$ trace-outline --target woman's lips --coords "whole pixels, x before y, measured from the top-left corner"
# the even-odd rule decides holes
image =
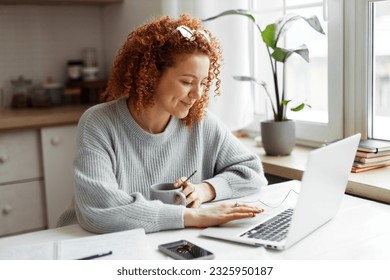
[[[191,107],[193,107],[191,106],[195,103],[190,102],[192,103],[188,103],[184,101],[181,102],[186,106]]]

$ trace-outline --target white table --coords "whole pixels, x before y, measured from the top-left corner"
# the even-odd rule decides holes
[[[341,208],[335,218],[290,248],[284,251],[278,251],[220,240],[199,236],[200,229],[170,230],[146,235],[148,242],[147,247],[150,252],[151,259],[168,259],[156,249],[159,244],[185,239],[205,248],[214,253],[217,259],[296,259],[300,260],[315,259],[386,259],[390,259],[390,209],[388,205],[347,195],[345,195]],[[0,238],[0,250],[9,249],[20,244],[31,244],[94,235],[85,231],[78,225],[64,227],[34,232],[15,236]],[[287,182],[273,185],[262,188],[260,192],[253,196],[240,199],[239,201],[253,201],[259,198],[264,202],[268,203],[279,204],[291,188],[291,183]],[[297,194],[291,193],[285,203],[292,203],[297,199]]]

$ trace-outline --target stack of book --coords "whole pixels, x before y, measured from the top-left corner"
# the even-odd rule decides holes
[[[374,169],[390,166],[390,142],[379,140],[370,139],[366,140],[361,140],[359,144],[354,163],[352,168],[352,172],[355,173],[362,172]]]

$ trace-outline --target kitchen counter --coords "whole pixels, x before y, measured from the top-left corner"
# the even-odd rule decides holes
[[[4,131],[21,129],[36,128],[65,125],[73,124],[77,124],[79,119],[86,109],[87,109],[92,105],[75,105],[71,106],[54,107],[45,109],[35,109],[31,108],[21,109],[9,109],[9,108],[0,110],[0,132]]]

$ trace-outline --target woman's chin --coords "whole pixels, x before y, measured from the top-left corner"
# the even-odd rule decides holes
[[[183,119],[188,116],[189,112],[189,110],[186,110],[188,111],[177,113],[179,114],[175,114],[174,116],[179,119]]]

